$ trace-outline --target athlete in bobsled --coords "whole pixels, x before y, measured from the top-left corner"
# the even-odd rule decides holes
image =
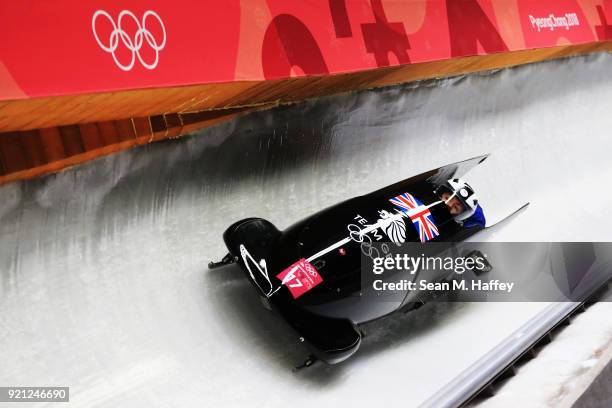
[[[313,358],[332,364],[345,360],[357,350],[361,341],[360,324],[379,318],[399,310],[405,310],[415,301],[411,294],[400,292],[398,298],[391,301],[381,301],[371,296],[365,296],[361,278],[362,254],[369,257],[380,256],[374,243],[388,242],[399,245],[405,242],[424,243],[436,241],[449,242],[461,241],[483,229],[485,220],[473,189],[458,178],[486,159],[486,155],[436,169],[408,179],[363,196],[356,197],[321,211],[280,232],[270,221],[259,218],[249,218],[236,222],[224,232],[223,237],[229,252],[220,263],[210,263],[210,267],[236,262],[259,293],[266,305],[275,310],[298,332],[300,340],[312,350]]]
[[[485,227],[486,221],[483,211],[478,202],[477,196],[471,186],[463,180],[458,178],[454,178],[447,181],[436,189],[436,193],[446,204],[450,213],[454,218],[454,220],[465,228]]]

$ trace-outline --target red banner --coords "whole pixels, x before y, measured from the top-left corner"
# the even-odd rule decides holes
[[[277,78],[347,72],[473,55],[601,41],[612,39],[612,0],[316,0],[300,2],[282,0],[164,1],[125,0],[119,1],[23,0],[0,3],[0,100],[132,89]]]

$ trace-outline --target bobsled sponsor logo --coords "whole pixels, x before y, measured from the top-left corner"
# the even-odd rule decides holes
[[[553,32],[555,29],[559,28],[567,30],[574,26],[579,26],[580,22],[577,13],[567,13],[562,16],[555,16],[553,13],[546,17],[536,17],[532,15],[529,15],[529,18],[532,28],[537,30],[539,32],[544,29],[548,29]]]
[[[406,239],[406,227],[405,223],[403,219],[394,217],[392,214],[385,210],[380,210],[379,213],[381,217],[379,220],[382,229],[388,237],[390,241],[397,245],[404,243]]]
[[[266,260],[262,259],[258,262],[253,258],[244,245],[241,244],[239,248],[243,262],[252,280],[266,297],[270,297],[274,293],[273,286],[268,274]]]
[[[323,280],[321,276],[311,263],[305,259],[301,259],[287,268],[277,275],[277,278],[281,280],[281,285],[286,285],[295,300],[322,282]]]
[[[319,265],[325,265],[325,261],[318,259],[336,249],[341,249],[342,246],[352,241],[358,243],[363,254],[371,258],[381,256],[379,249],[373,246],[373,239],[378,241],[382,240],[383,236],[378,230],[380,226],[380,219],[377,223],[370,225],[366,219],[358,214],[354,219],[356,223],[347,224],[348,236],[323,249],[306,259],[309,262],[313,262]],[[385,255],[390,252],[387,244],[383,243],[381,248]],[[401,219],[401,214],[392,214],[390,218],[397,219]]]
[[[383,254],[373,245],[374,241],[382,241],[383,235],[377,230],[382,229],[390,241],[399,246],[405,242],[407,237],[404,218],[410,218],[419,235],[421,242],[425,242],[438,236],[439,232],[429,208],[444,202],[438,201],[425,206],[408,192],[388,200],[397,207],[395,214],[385,210],[379,210],[380,217],[375,224],[370,224],[367,219],[358,214],[354,218],[355,223],[347,224],[349,235],[345,238],[311,256],[307,260],[312,261],[341,246],[348,242],[352,241],[360,244],[360,249],[364,255],[373,258],[383,256],[389,253],[389,248],[385,243],[381,247]]]
[[[369,224],[368,220],[358,214],[354,219],[356,223],[349,224],[347,227],[349,234],[348,240],[352,240],[360,245],[361,252],[366,256],[372,258],[381,256],[380,251],[376,248],[373,245],[374,240],[379,241],[383,240],[383,236],[378,229],[384,225],[381,222],[382,218],[378,220],[375,224]],[[393,215],[384,220],[387,223],[399,220],[401,221],[401,217],[399,218]],[[384,243],[382,247],[385,254],[389,252],[388,247]]]
[[[439,235],[437,227],[429,210],[433,206],[443,203],[443,201],[437,201],[426,206],[407,192],[390,200],[397,208],[395,214],[385,210],[379,210],[380,217],[373,225],[365,218],[358,214],[353,218],[355,222],[347,225],[348,236],[310,256],[307,260],[311,262],[351,241],[358,243],[363,254],[371,258],[383,256],[390,252],[388,245],[383,243],[380,248],[383,253],[373,245],[374,241],[383,241],[383,236],[378,229],[382,229],[392,243],[400,245],[406,241],[406,226],[403,218],[410,218],[419,233],[421,242],[425,242]]]
[[[116,23],[109,13],[103,10],[97,10],[93,15],[91,23],[94,37],[99,46],[106,52],[111,54],[117,66],[124,71],[129,71],[134,67],[136,59],[147,69],[152,70],[158,65],[160,52],[166,46],[166,31],[162,20],[158,14],[151,10],[146,10],[140,21],[130,10],[124,10],[119,13]],[[116,52],[123,47],[129,51],[131,57],[128,63],[120,61]],[[151,49],[154,56],[152,61],[147,61],[142,57],[141,52],[146,47]],[[111,30],[108,37],[104,37],[104,21],[110,24]],[[160,28],[156,32],[161,34],[158,39],[149,28],[156,25]],[[126,30],[126,24],[131,27],[135,26],[136,30]],[[133,32],[133,37],[129,34]]]
[[[389,201],[400,210],[409,218],[410,218],[418,233],[421,242],[426,242],[434,238],[440,234],[429,209],[430,208],[425,206],[417,199],[409,193],[404,193],[389,200]]]

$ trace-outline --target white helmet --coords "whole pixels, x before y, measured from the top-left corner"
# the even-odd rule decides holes
[[[453,217],[456,221],[461,222],[474,214],[478,205],[478,198],[471,186],[461,179],[457,178],[453,179],[450,179],[436,190],[439,197],[444,191],[448,192],[458,199],[462,204],[465,210],[461,213]]]

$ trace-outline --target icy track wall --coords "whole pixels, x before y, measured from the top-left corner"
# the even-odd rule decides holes
[[[332,97],[244,117],[180,140],[154,144],[111,156],[45,178],[5,185],[0,190],[0,385],[70,385],[73,406],[286,406],[333,405],[348,397],[358,405],[375,403],[381,395],[375,390],[388,389],[387,401],[413,406],[429,397],[468,364],[521,324],[529,304],[503,309],[491,304],[424,307],[416,313],[373,323],[358,355],[340,366],[317,367],[294,376],[289,369],[306,354],[291,331],[278,318],[261,308],[254,291],[235,267],[207,270],[207,262],[226,253],[220,235],[231,222],[250,215],[267,218],[282,228],[322,208],[435,167],[485,153],[493,153],[485,173],[471,179],[476,189],[486,183],[498,195],[482,198],[490,217],[517,202],[531,200],[531,207],[492,238],[499,240],[609,241],[612,222],[609,213],[611,194],[604,189],[612,178],[611,140],[612,56],[605,54],[538,64],[486,74]]]

